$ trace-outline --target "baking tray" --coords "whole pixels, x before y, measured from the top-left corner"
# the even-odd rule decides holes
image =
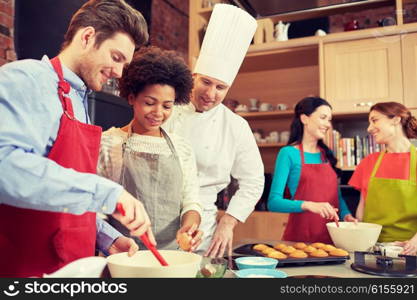
[[[323,265],[330,264],[341,264],[346,262],[346,260],[350,259],[350,256],[344,256],[340,257],[334,256],[330,256],[326,257],[318,257],[296,258],[292,258],[288,257],[287,259],[279,260],[277,267],[284,267],[305,266]],[[237,248],[232,251],[236,254],[251,256],[267,256],[260,252],[253,249],[256,244],[246,244]],[[274,247],[269,244],[264,244],[270,247]],[[233,256],[234,259],[240,256]],[[234,269],[236,267],[234,263]]]

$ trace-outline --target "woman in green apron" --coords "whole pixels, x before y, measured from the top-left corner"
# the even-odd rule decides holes
[[[127,191],[142,201],[150,218],[153,232],[160,249],[178,249],[177,239],[184,233],[188,234],[191,241],[191,248],[186,250],[194,251],[201,241],[202,233],[198,228],[200,224],[201,206],[198,200],[198,183],[195,158],[191,146],[180,137],[172,134],[168,135],[160,126],[170,117],[174,104],[185,104],[189,102],[189,97],[192,87],[192,75],[182,58],[172,51],[165,51],[155,47],[142,48],[135,56],[133,60],[125,70],[119,84],[121,94],[133,108],[134,118],[128,125],[122,128],[111,128],[103,133],[101,145],[98,173],[123,185]],[[110,216],[109,222],[122,233],[129,236],[129,230],[115,219]],[[145,248],[139,239],[134,238],[141,248]]]
[[[417,138],[417,120],[404,105],[396,102],[376,103],[370,110],[368,131],[378,144],[385,145],[385,150],[368,155],[357,167],[349,182],[351,186],[361,191],[361,198],[356,213],[357,218],[366,222],[381,224],[383,228],[379,237],[379,242],[394,242],[404,248],[403,254],[415,254],[417,250],[417,196],[416,173],[417,160],[416,148],[408,139]]]

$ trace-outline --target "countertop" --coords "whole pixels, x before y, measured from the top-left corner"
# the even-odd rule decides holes
[[[353,262],[353,253],[349,253],[350,257],[345,263],[341,264],[306,266],[285,267],[277,268],[280,270],[288,274],[288,276],[313,275],[329,276],[333,277],[350,278],[381,278],[381,277],[363,273],[351,269],[351,265]],[[277,243],[282,241],[263,241],[250,239],[246,239],[238,242],[233,248],[235,249],[240,246],[245,244],[249,244],[264,243],[273,245]],[[233,273],[228,270],[224,277],[231,278],[236,277]],[[239,254],[233,253],[234,256]],[[287,242],[283,241],[285,243],[290,243],[292,242]]]

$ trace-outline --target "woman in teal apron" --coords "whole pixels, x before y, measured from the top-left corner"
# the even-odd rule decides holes
[[[409,138],[417,138],[417,120],[404,105],[396,102],[377,103],[370,109],[368,131],[374,138],[377,144],[385,144],[385,149],[379,153],[374,153],[366,157],[355,170],[349,184],[361,191],[361,198],[356,215],[360,219],[366,222],[381,224],[383,228],[379,237],[379,242],[396,242],[396,244],[404,247],[403,254],[415,254],[417,249],[417,198],[416,169],[417,163],[415,146],[411,144]]]
[[[119,84],[122,97],[126,98],[133,109],[134,116],[132,121],[126,126],[122,128],[111,128],[103,133],[98,170],[99,174],[120,183],[128,191],[143,203],[150,218],[154,235],[159,249],[178,249],[177,237],[184,233],[188,234],[192,246],[187,250],[194,251],[201,241],[202,232],[198,230],[200,224],[201,206],[198,200],[198,184],[195,159],[191,147],[181,138],[172,134],[168,135],[160,126],[170,117],[174,104],[184,104],[189,102],[189,97],[192,87],[192,76],[185,63],[178,55],[171,51],[164,51],[155,47],[148,47],[140,50],[124,72]],[[129,236],[129,230],[115,219],[110,216],[109,222],[122,233]],[[139,239],[134,238],[142,250],[144,247]]]

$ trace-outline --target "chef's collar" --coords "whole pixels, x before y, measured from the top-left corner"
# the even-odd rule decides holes
[[[222,102],[211,109],[210,110],[201,112],[197,112],[197,110],[193,103],[190,100],[190,102],[186,107],[186,109],[190,112],[194,113],[195,116],[199,117],[204,118],[208,117],[212,115],[219,109],[222,104]]]
[[[60,65],[62,65],[63,75],[64,79],[72,86],[70,87],[82,93],[90,92],[90,91],[85,84],[82,79],[71,70],[63,64]],[[51,68],[53,68],[51,63],[50,60],[47,55],[42,56],[42,61],[49,64]]]

